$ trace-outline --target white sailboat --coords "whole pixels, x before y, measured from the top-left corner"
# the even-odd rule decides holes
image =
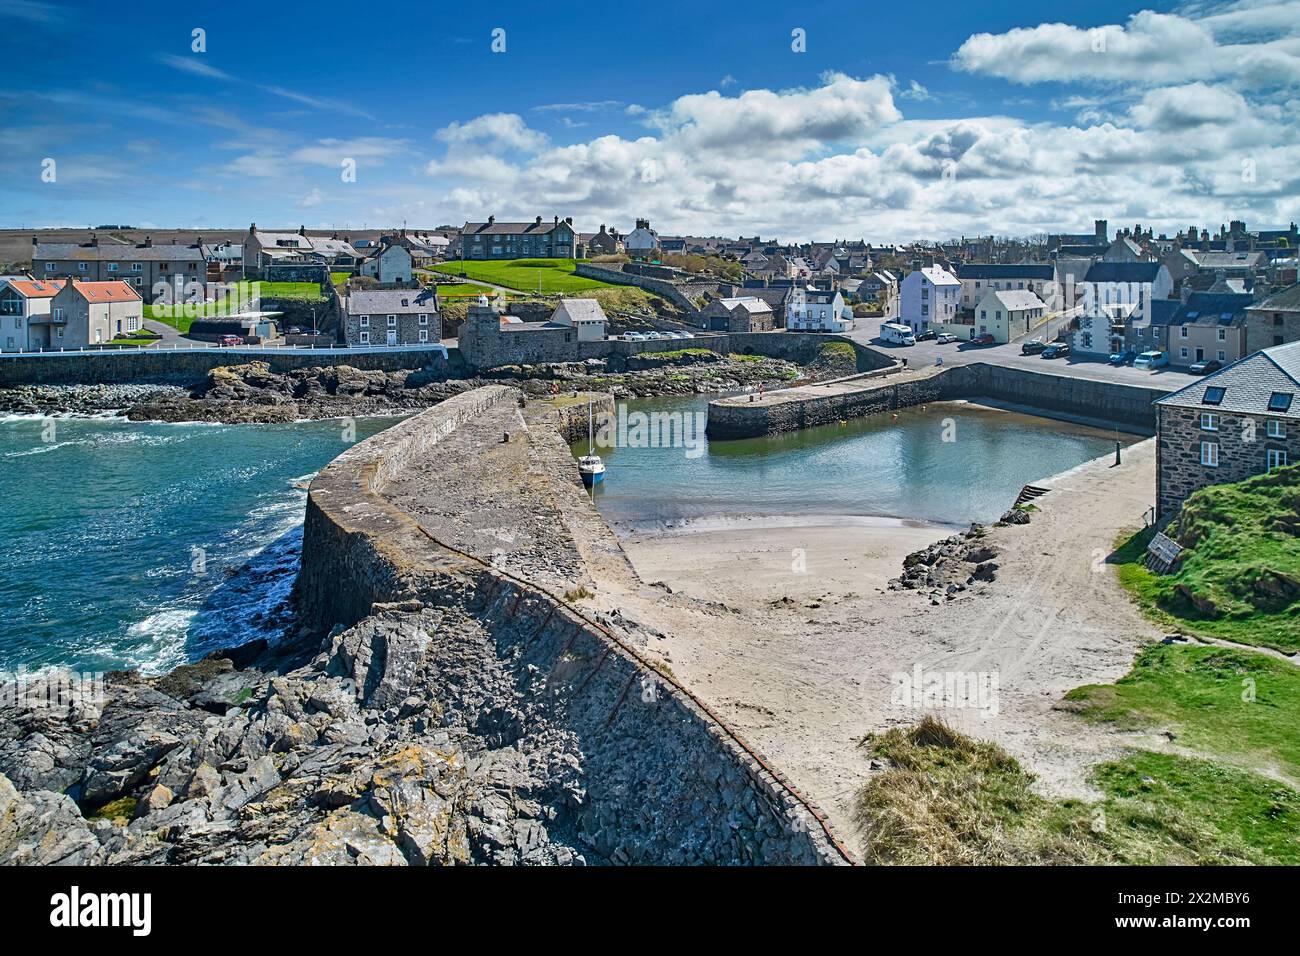
[[[605,467],[600,457],[594,453],[594,421],[592,403],[589,399],[588,406],[589,428],[589,443],[588,454],[579,458],[578,463],[579,474],[584,486],[591,488],[603,481],[605,474]]]

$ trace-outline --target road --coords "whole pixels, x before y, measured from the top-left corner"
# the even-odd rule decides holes
[[[906,358],[911,366],[934,365],[939,358],[945,365],[985,363],[1127,384],[1173,389],[1179,388],[1196,381],[1198,377],[1169,368],[1163,368],[1151,371],[1127,367],[1115,367],[1100,361],[1076,360],[1072,357],[1050,360],[1037,355],[1021,356],[1019,342],[991,346],[958,348],[961,343],[938,344],[935,340],[922,341],[913,346],[900,346],[883,342],[878,336],[882,320],[858,318],[853,330],[845,334],[848,338],[899,358]]]

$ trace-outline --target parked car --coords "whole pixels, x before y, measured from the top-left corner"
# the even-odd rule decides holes
[[[224,347],[238,346],[244,344],[243,338],[235,335],[222,335],[218,340],[219,346]]]
[[[693,339],[694,337],[693,333],[687,332],[680,332],[676,334],[679,338],[688,339]]]
[[[958,337],[956,335],[949,333],[941,333],[936,338],[936,344],[947,344],[959,341]]]
[[[1041,353],[1041,358],[1048,359],[1054,359],[1066,356],[1070,354],[1071,348],[1068,344],[1060,343],[1047,346]]]
[[[1137,356],[1136,352],[1132,350],[1126,350],[1110,354],[1108,361],[1112,366],[1119,366],[1132,365]]]
[[[1153,369],[1169,365],[1169,360],[1167,353],[1157,350],[1143,352],[1136,357],[1133,363],[1134,369]]]
[[[988,333],[984,333],[973,337],[969,340],[969,344],[976,346],[983,346],[995,344],[995,339],[993,335]]]
[[[1188,368],[1189,373],[1195,375],[1204,375],[1218,370],[1223,367],[1224,363],[1216,359],[1211,359],[1194,363]]]
[[[937,334],[935,330],[931,329],[926,329],[914,335],[916,341],[932,340],[937,339]]]
[[[1029,355],[1040,354],[1048,347],[1046,343],[1040,340],[1032,340],[1022,344],[1021,351],[1021,355]]]

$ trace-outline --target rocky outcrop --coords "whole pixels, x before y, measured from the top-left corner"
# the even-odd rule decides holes
[[[889,581],[890,590],[913,590],[928,594],[932,604],[953,600],[968,589],[995,580],[998,568],[996,548],[984,541],[983,530],[974,525],[966,533],[951,536],[906,556],[902,575]]]
[[[397,414],[426,408],[475,386],[472,382],[450,379],[430,369],[385,371],[375,370],[364,371],[345,364],[277,372],[266,363],[256,361],[241,365],[219,366],[209,371],[203,381],[186,392],[173,392],[152,397],[131,407],[126,416],[134,421],[204,421],[234,423],[266,423],[348,416]]]

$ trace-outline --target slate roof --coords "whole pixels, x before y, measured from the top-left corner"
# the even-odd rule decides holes
[[[73,242],[41,242],[36,245],[32,260],[131,261],[203,261],[202,251],[196,246],[177,244],[155,244],[151,246],[123,244],[85,245]]]
[[[1300,420],[1300,342],[1293,342],[1256,352],[1154,402],[1157,406],[1165,406],[1229,411],[1278,418]],[[1270,398],[1275,391],[1295,396],[1286,412],[1268,409]],[[1222,400],[1215,404],[1205,404],[1204,399],[1208,388],[1223,388]]]
[[[1297,283],[1270,296],[1249,308],[1261,311],[1295,311],[1300,310],[1300,283]]]
[[[1194,292],[1188,298],[1187,302],[1181,304],[1168,321],[1169,326],[1195,325],[1208,326],[1229,326],[1240,323],[1244,318],[1244,309],[1253,303],[1253,296],[1248,293],[1224,293]]]
[[[1261,267],[1266,259],[1264,253],[1256,251],[1242,251],[1236,252],[1216,251],[1206,252],[1184,249],[1184,254],[1188,255],[1200,268],[1208,270],[1219,269],[1252,269]]]
[[[751,313],[771,312],[771,308],[767,302],[755,296],[724,298],[719,300],[728,311],[733,311],[738,305]]]
[[[466,222],[462,228],[462,235],[480,234],[485,235],[502,235],[547,234],[562,225],[572,229],[563,219],[558,223],[544,220],[539,223],[534,220],[526,222],[482,222],[478,223]]]
[[[1140,317],[1149,318],[1151,326],[1167,326],[1171,324],[1173,318],[1182,306],[1181,300],[1171,299],[1153,299],[1148,302],[1144,299],[1143,305],[1146,314]]]
[[[361,290],[352,292],[345,302],[348,314],[412,314],[437,312],[436,294],[430,290],[414,289],[398,289],[396,290]]]
[[[1041,309],[1046,310],[1046,304],[1036,295],[1032,292],[1027,290],[991,290],[986,294],[985,299],[993,297],[1009,312],[1033,309]],[[980,301],[981,306],[984,300]]]
[[[1054,276],[1054,267],[1050,264],[1012,264],[971,263],[957,266],[957,275],[959,279],[1017,279],[1021,278],[1051,280]]]
[[[938,286],[951,285],[959,285],[959,280],[949,272],[941,267],[937,266],[929,266],[918,270],[921,274],[933,284]]]
[[[554,323],[563,323],[565,317],[574,322],[585,320],[598,320],[603,322],[608,321],[598,300],[576,298],[562,300],[557,306],[549,320]]]
[[[1162,266],[1161,262],[1114,262],[1098,261],[1091,266],[1085,276],[1084,281],[1091,283],[1096,282],[1115,282],[1136,283],[1154,282]]]

